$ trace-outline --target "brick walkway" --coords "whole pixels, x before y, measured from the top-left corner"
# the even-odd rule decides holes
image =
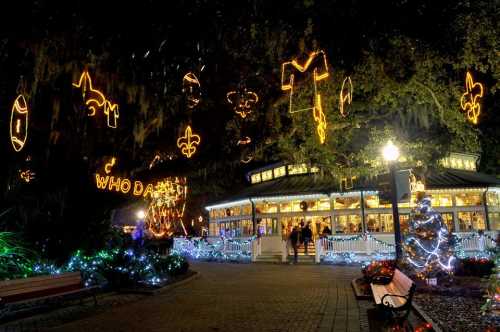
[[[50,329],[50,331],[169,331],[256,331],[260,332],[273,331],[297,331],[301,332],[316,331],[350,331],[354,332],[367,329],[363,317],[360,318],[359,307],[350,285],[351,279],[360,274],[358,267],[321,266],[311,265],[236,264],[204,263],[195,263],[192,268],[200,272],[199,278],[173,290],[118,306],[111,307],[103,312]]]

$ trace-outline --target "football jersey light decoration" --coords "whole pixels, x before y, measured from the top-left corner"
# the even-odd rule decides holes
[[[322,49],[311,53],[306,61],[303,65],[299,64],[297,60],[287,61],[282,64],[282,72],[281,87],[283,91],[289,91],[289,112],[293,113],[310,110],[313,110],[313,118],[317,125],[316,130],[321,144],[324,144],[326,139],[326,128],[327,126],[326,117],[323,111],[321,101],[321,96],[317,88],[317,82],[325,79],[329,76],[326,55]],[[299,75],[312,70],[312,78],[311,80],[313,94],[311,98],[311,107],[299,109],[294,109],[293,105],[295,78],[295,74]]]
[[[35,173],[28,169],[29,170],[21,171],[20,169],[20,178],[26,182],[27,183],[31,182],[31,180],[35,179],[35,177],[36,173]]]
[[[191,158],[194,153],[195,153],[197,148],[196,148],[201,142],[201,138],[198,134],[193,134],[192,131],[191,126],[190,128],[189,124],[185,130],[184,136],[179,137],[177,141],[177,147],[181,149],[182,154],[184,154],[187,158]]]
[[[102,109],[107,118],[107,123],[108,127],[113,128],[117,128],[117,123],[119,116],[119,109],[118,104],[114,104],[108,100],[106,98],[102,92],[98,90],[93,88],[92,80],[87,70],[85,70],[81,75],[78,83],[72,83],[73,87],[82,89],[82,96],[86,106],[87,106],[91,113],[87,116],[95,116],[97,110]]]
[[[348,113],[345,107],[345,103],[346,104],[350,105],[352,103],[353,89],[352,82],[350,77],[346,77],[343,81],[340,93],[339,106],[340,114],[344,117],[348,115]]]
[[[18,152],[22,150],[26,142],[28,134],[28,124],[29,112],[26,100],[22,94],[17,96],[14,102],[11,110],[10,131],[10,137],[11,143],[15,151]]]
[[[478,124],[478,118],[481,112],[481,104],[477,101],[483,97],[483,85],[478,82],[474,82],[473,78],[470,72],[467,72],[466,77],[466,92],[462,95],[461,100],[461,106],[462,110],[466,111],[468,120],[474,124]]]

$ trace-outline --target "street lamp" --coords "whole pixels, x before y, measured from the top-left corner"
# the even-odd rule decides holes
[[[145,214],[144,210],[139,210],[136,212],[136,216],[138,219],[142,219],[141,220],[145,218]]]
[[[390,173],[391,195],[391,201],[394,227],[395,239],[396,259],[399,260],[402,258],[402,244],[400,224],[399,216],[398,203],[397,189],[396,182],[396,164],[400,154],[398,147],[396,146],[389,140],[382,150],[383,157],[389,164]]]

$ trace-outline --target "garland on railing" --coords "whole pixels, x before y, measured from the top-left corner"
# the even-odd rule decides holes
[[[380,244],[385,245],[389,247],[393,247],[396,245],[381,240],[368,233],[364,233],[357,235],[346,238],[339,238],[332,235],[329,235],[326,239],[331,242],[340,242],[353,241],[361,239],[372,239],[376,242]]]
[[[224,245],[226,242],[231,243],[235,243],[241,246],[250,244],[257,237],[253,236],[251,238],[244,240],[227,238],[223,237],[218,241],[211,243],[204,238],[196,239],[185,239],[186,243],[192,242],[194,248],[188,248],[188,246],[181,244],[181,248],[176,248],[175,251],[180,254],[195,259],[223,261],[248,261],[251,257],[251,250],[233,250],[229,252],[224,251]]]

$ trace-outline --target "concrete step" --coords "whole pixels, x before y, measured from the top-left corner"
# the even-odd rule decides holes
[[[256,262],[263,263],[277,263],[281,262],[281,254],[277,255],[274,255],[265,254],[257,256],[256,261]]]

